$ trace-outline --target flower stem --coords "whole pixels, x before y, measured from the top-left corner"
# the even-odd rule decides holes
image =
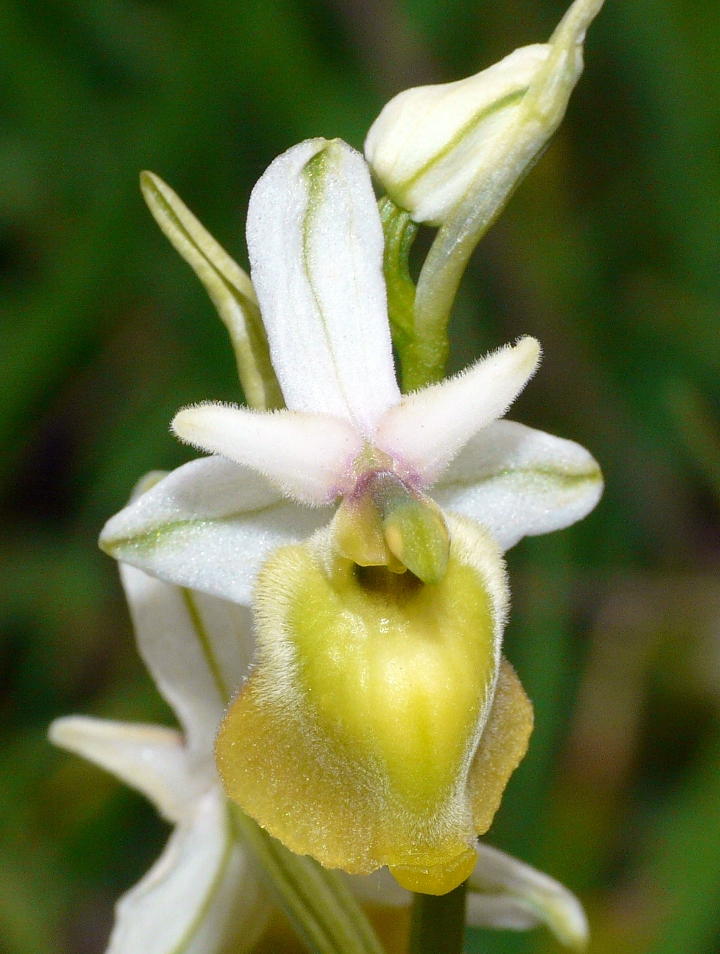
[[[460,282],[472,252],[498,216],[514,191],[540,155],[562,119],[571,93],[582,70],[582,43],[586,30],[603,5],[603,0],[575,0],[549,40],[547,58],[530,85],[517,110],[512,125],[495,142],[493,159],[486,160],[481,181],[476,181],[442,224],[420,272],[414,304],[415,334],[427,340],[441,341],[446,331],[451,311]]]
[[[412,911],[409,954],[462,954],[463,946],[465,919],[466,883],[463,883],[445,895],[438,896],[415,894]]]
[[[394,347],[399,360],[402,392],[406,393],[442,379],[449,349],[446,322],[432,325],[426,322],[422,328],[418,325],[417,318],[415,285],[410,274],[409,257],[418,229],[408,213],[397,206],[385,195],[378,203],[385,238],[384,269],[387,291],[389,316]]]
[[[311,954],[384,954],[383,949],[366,917],[351,894],[344,880],[337,873],[325,869],[309,857],[296,855],[267,833],[237,808],[233,807],[233,822],[244,844],[251,851],[268,888]]]

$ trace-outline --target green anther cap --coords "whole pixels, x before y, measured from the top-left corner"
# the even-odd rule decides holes
[[[447,527],[441,510],[430,498],[409,490],[397,476],[391,473],[379,473],[371,485],[371,496],[381,516],[384,541],[391,554],[405,567],[423,582],[431,584],[440,582],[446,574],[449,554],[449,539]]]
[[[411,489],[396,475],[389,471],[371,471],[359,478],[356,493],[343,501],[334,519],[333,532],[336,549],[344,556],[361,566],[386,566],[391,572],[400,573],[410,570],[423,583],[439,583],[446,574],[449,551],[449,535],[443,514],[436,504],[422,494]]]

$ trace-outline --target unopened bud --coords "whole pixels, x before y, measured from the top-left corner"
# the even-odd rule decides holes
[[[395,204],[409,212],[415,221],[441,226],[462,200],[471,199],[488,208],[482,217],[490,220],[559,125],[570,95],[582,70],[582,46],[585,30],[602,5],[602,0],[576,0],[548,43],[519,48],[504,59],[474,76],[452,83],[414,88],[400,93],[386,105],[368,133],[364,151],[376,177]]]

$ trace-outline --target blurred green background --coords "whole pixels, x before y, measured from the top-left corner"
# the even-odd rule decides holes
[[[103,950],[115,898],[148,868],[168,833],[143,800],[82,760],[52,750],[45,738],[48,721],[68,711],[137,720],[170,719],[137,659],[113,563],[95,548],[96,534],[145,470],[174,467],[191,456],[167,432],[177,406],[203,399],[238,399],[233,359],[222,328],[198,282],[155,227],[138,194],[137,172],[148,167],[167,179],[226,248],[245,264],[243,224],[250,187],[276,154],[309,135],[340,136],[357,146],[388,96],[412,84],[459,79],[519,46],[546,39],[565,8],[564,0],[272,0],[183,2],[112,0],[6,0],[2,5],[0,192],[2,509],[0,639],[5,688],[0,705],[1,948],[9,954],[97,954]],[[586,69],[560,133],[476,253],[462,290],[453,327],[453,368],[524,332],[538,336],[545,348],[543,367],[512,413],[518,419],[580,441],[595,453],[608,479],[603,503],[584,523],[553,536],[526,540],[508,555],[515,600],[506,648],[536,706],[537,726],[529,756],[515,776],[489,840],[564,880],[585,902],[593,928],[590,954],[712,954],[720,949],[720,553],[718,538],[720,455],[718,211],[720,207],[720,5],[683,0],[610,1],[588,35]],[[469,951],[548,953],[559,949],[542,931],[520,936],[477,931]]]

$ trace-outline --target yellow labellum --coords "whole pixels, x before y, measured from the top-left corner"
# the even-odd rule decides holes
[[[473,838],[489,826],[507,779],[524,753],[532,721],[529,705],[510,667],[500,663],[499,647],[507,600],[504,570],[494,542],[473,522],[449,515],[450,551],[446,572],[438,584],[423,584],[411,573],[393,574],[384,567],[360,568],[336,552],[330,527],[317,533],[308,543],[278,549],[261,571],[256,594],[258,666],[225,717],[217,742],[218,767],[228,794],[272,834],[298,853],[310,854],[327,866],[362,874],[388,864],[398,881],[413,890],[444,894],[467,877],[474,863]]]

